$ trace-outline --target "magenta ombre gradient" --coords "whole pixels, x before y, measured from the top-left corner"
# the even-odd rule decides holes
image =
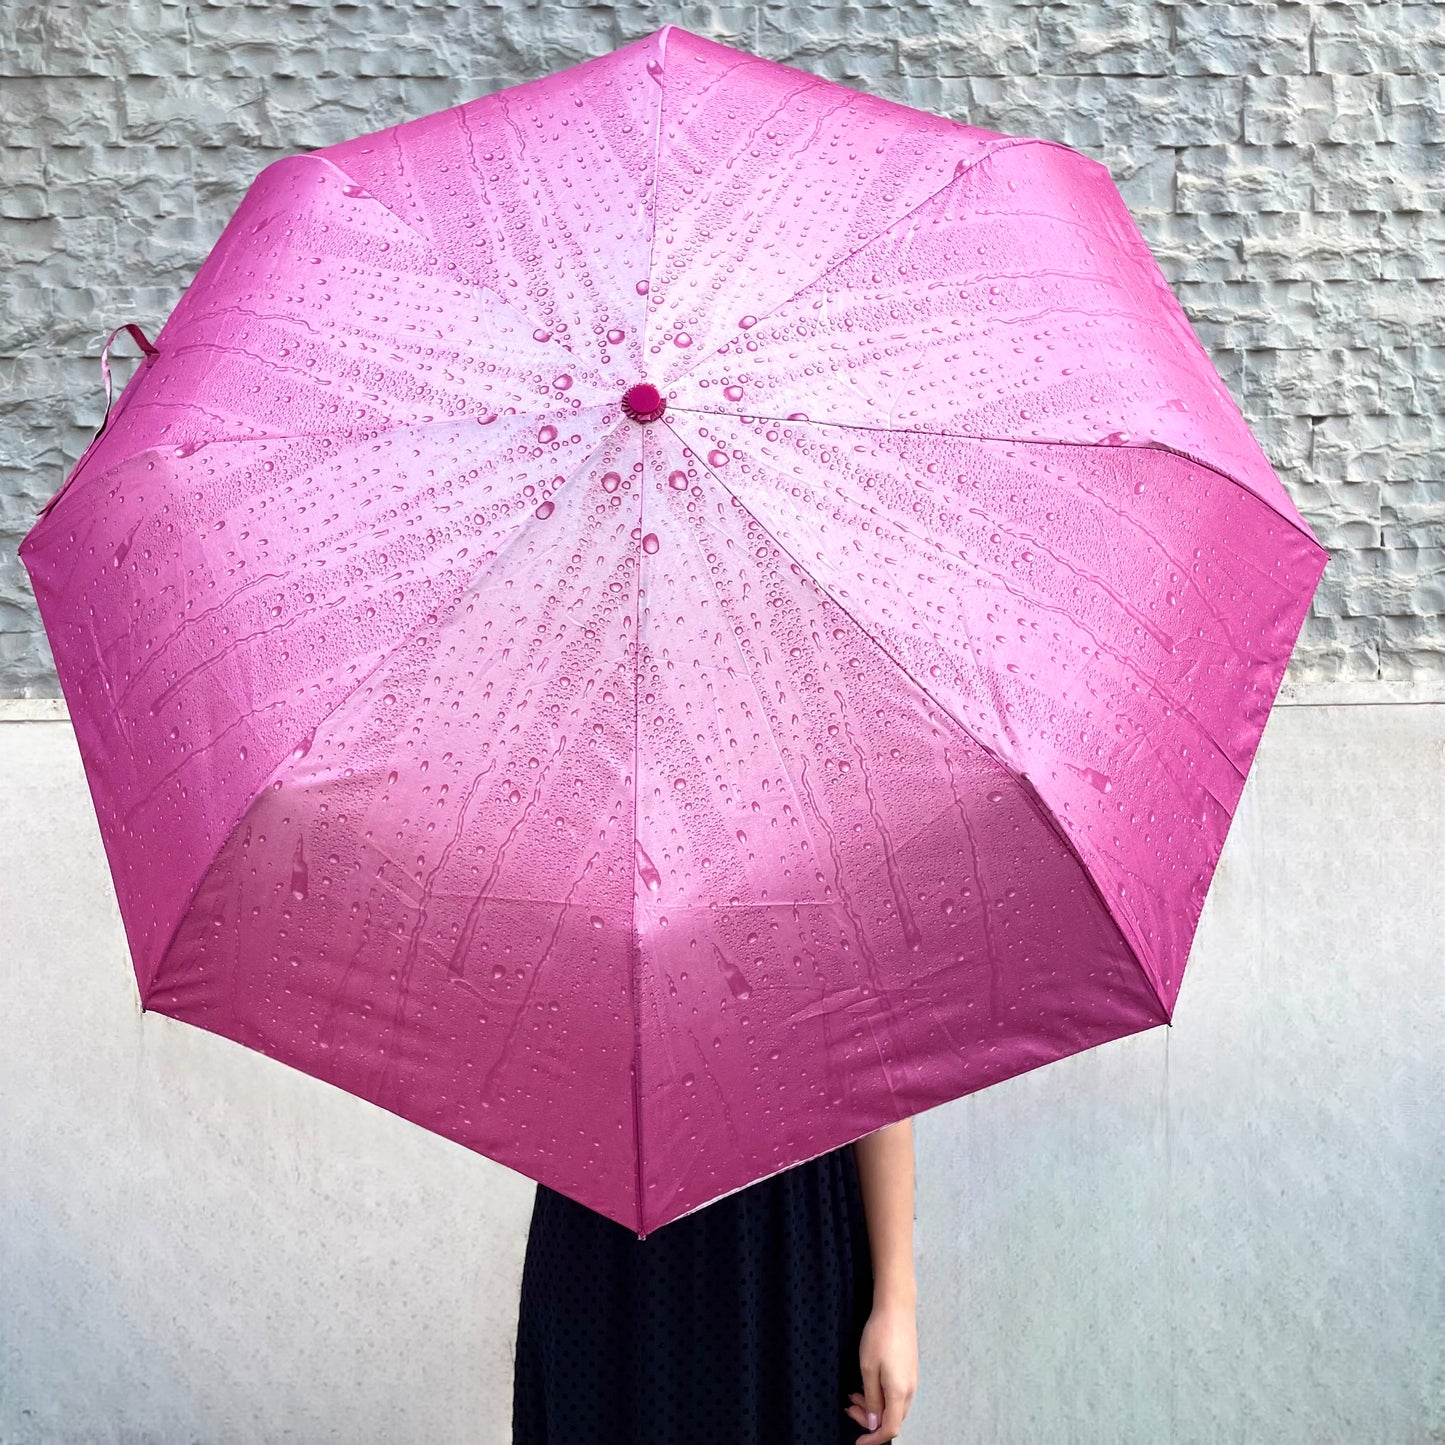
[[[232,1038],[506,1164],[643,1234],[744,1185],[941,1102],[1168,1018],[1233,811],[1326,558],[1243,422],[1101,165],[1056,142],[1014,138],[925,115],[668,27],[600,59],[429,117],[266,167],[159,335],[95,444],[22,544],[84,760],[145,1007]],[[628,412],[623,394],[649,383],[662,413]]]

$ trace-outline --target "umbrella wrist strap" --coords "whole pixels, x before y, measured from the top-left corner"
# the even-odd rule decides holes
[[[112,331],[103,343],[100,359],[102,375],[105,384],[106,404],[102,417],[69,475],[66,483],[42,509],[39,515],[44,516],[56,502],[68,483],[78,473],[99,440],[110,419],[113,403],[113,383],[109,361],[110,348],[122,331],[128,332],[143,352],[142,367],[158,354],[157,349],[146,336],[141,327],[135,323],[123,323]]]
[[[140,326],[135,323],[123,323],[112,331],[102,346],[100,361],[106,396],[105,410],[87,448],[97,440],[108,422],[113,402],[113,384],[109,361],[109,349],[122,331],[128,331],[143,352],[142,364],[158,354],[156,347],[151,343]]]

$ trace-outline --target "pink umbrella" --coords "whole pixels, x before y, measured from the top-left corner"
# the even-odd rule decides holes
[[[145,1007],[232,1038],[516,1169],[644,1234],[729,1192],[946,1100],[1170,1018],[1208,885],[1285,667],[1326,560],[1201,348],[1103,166],[1060,144],[972,129],[666,28],[591,63],[262,170],[92,445],[22,545],[84,760]]]

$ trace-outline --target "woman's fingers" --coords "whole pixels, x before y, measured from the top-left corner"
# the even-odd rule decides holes
[[[869,1431],[876,1432],[881,1422],[885,1406],[881,1376],[881,1367],[875,1364],[863,1365],[861,1371],[863,1383],[864,1407],[867,1417],[866,1424]]]
[[[912,1401],[914,1390],[911,1384],[891,1377],[886,1380],[885,1393],[885,1407],[880,1427],[879,1439],[892,1441],[898,1437]]]
[[[851,1397],[853,1403],[846,1408],[845,1413],[859,1426],[866,1432],[873,1428],[870,1424],[863,1395],[855,1391]],[[858,1440],[865,1440],[867,1436],[858,1436]]]
[[[894,1438],[894,1433],[887,1433],[884,1428],[885,1402],[880,1365],[875,1363],[862,1366],[863,1393],[854,1392],[851,1397],[858,1412],[855,1416],[850,1409],[850,1415],[869,1432],[858,1437],[856,1445],[879,1445]]]
[[[858,1437],[856,1445],[879,1445],[899,1439],[902,1427],[916,1391],[904,1382],[895,1382],[891,1388],[884,1388],[882,1394],[882,1411],[871,1411],[865,1394],[855,1391],[850,1394],[851,1405],[844,1412],[868,1432]]]

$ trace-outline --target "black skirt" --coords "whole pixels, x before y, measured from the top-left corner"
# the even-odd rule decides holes
[[[864,1430],[844,1413],[850,1391],[861,1390],[858,1343],[872,1303],[872,1273],[863,1202],[851,1143],[735,1192],[652,1232],[645,1238],[539,1183],[536,1193],[521,1284],[513,1392],[513,1445],[852,1445]]]

